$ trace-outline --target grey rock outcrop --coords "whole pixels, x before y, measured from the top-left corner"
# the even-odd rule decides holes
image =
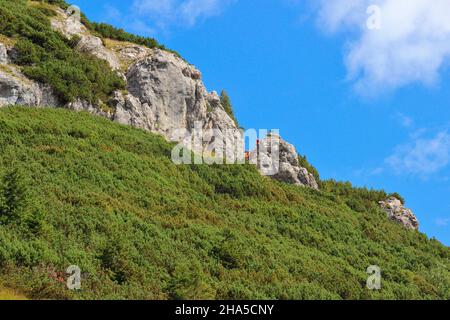
[[[262,174],[269,176],[276,180],[300,186],[306,186],[318,190],[319,186],[315,178],[307,169],[300,166],[298,158],[299,156],[294,146],[285,141],[278,135],[270,132],[264,139],[260,141],[259,147],[251,152],[250,156],[251,162],[255,163],[256,162]]]
[[[395,197],[391,197],[386,200],[379,203],[381,207],[388,214],[388,218],[399,223],[405,227],[406,229],[417,230],[419,229],[419,224],[418,220],[414,214],[410,209],[405,208],[401,201]]]
[[[84,35],[89,33],[87,29],[81,22],[79,18],[78,20],[78,15],[69,16],[66,11],[62,10],[61,8],[57,8],[56,11],[57,15],[51,19],[51,25],[53,29],[57,30],[69,39],[75,35],[80,35],[78,36]]]
[[[119,70],[121,66],[119,60],[115,54],[104,46],[102,40],[98,37],[90,35],[81,35],[80,41],[78,42],[77,47],[81,52],[89,53],[98,58],[107,61],[113,70]]]
[[[119,60],[112,50],[107,49],[104,45],[101,38],[91,35],[83,24],[77,18],[68,16],[61,8],[57,10],[58,15],[51,20],[52,27],[60,32],[68,38],[78,36],[80,39],[76,47],[82,52],[88,53],[100,59],[107,61],[113,70],[119,70],[121,66]]]
[[[112,50],[116,53],[123,64],[129,65],[148,56],[152,53],[152,49],[131,43],[121,43],[120,45],[114,46]]]
[[[0,71],[0,107],[8,105],[44,106],[55,107],[59,105],[58,100],[54,95],[51,88],[45,85],[39,84],[32,81],[25,77],[17,68],[12,65],[3,65]]]
[[[41,84],[28,79],[25,75],[23,75],[17,66],[11,63],[10,55],[14,51],[4,44],[0,42],[0,107],[8,105],[42,106],[55,107],[61,105],[60,104],[52,89],[47,85]]]
[[[62,10],[58,10],[58,16],[52,19],[52,27],[70,38],[76,35],[80,38],[77,48],[81,51],[92,54],[98,58],[106,60],[112,68],[120,73],[126,68],[123,76],[127,83],[127,92],[115,92],[110,101],[110,106],[115,110],[113,115],[106,115],[115,121],[160,134],[172,141],[177,141],[181,139],[176,133],[183,128],[191,131],[197,123],[201,123],[202,129],[236,129],[236,136],[240,135],[234,122],[228,115],[220,104],[220,99],[216,93],[209,93],[201,80],[201,73],[195,68],[174,54],[163,50],[152,49],[134,44],[111,41],[110,48],[106,48],[100,38],[90,35],[87,29],[78,21],[71,18]],[[93,107],[77,101],[72,108],[92,111]],[[206,141],[203,143],[207,146],[211,141]]]
[[[104,111],[97,106],[96,106],[89,102],[78,98],[74,101],[69,103],[65,106],[66,108],[71,109],[75,111],[83,111],[88,112],[95,115],[104,117],[110,119],[112,119],[113,116],[111,112],[105,111]]]
[[[200,72],[196,69],[172,53],[157,49],[153,49],[143,58],[131,65],[126,74],[128,94],[116,92],[111,102],[112,107],[116,110],[114,120],[123,124],[127,124],[161,134],[171,140],[179,140],[174,136],[179,130],[185,128],[190,131],[196,127],[196,123],[201,123],[201,129],[216,129],[224,131],[228,129],[237,129],[236,125],[223,108],[216,92],[209,93],[202,82]],[[205,141],[206,145],[211,141]]]

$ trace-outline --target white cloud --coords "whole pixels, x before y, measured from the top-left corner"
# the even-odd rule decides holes
[[[414,120],[410,117],[402,113],[398,112],[396,115],[396,117],[401,125],[402,126],[406,128],[409,128],[413,126],[414,124]]]
[[[404,173],[417,175],[425,177],[438,172],[448,166],[450,162],[450,134],[446,131],[442,131],[432,138],[421,138],[419,137],[411,143],[397,147],[393,155],[392,155],[386,159],[386,163],[398,173]]]
[[[174,24],[192,26],[196,24],[199,20],[219,15],[226,6],[236,1],[237,0],[134,0],[132,6],[133,14],[141,19],[147,19],[146,24],[150,24],[155,23],[158,27],[163,28]]]
[[[450,0],[444,0],[381,0],[319,0],[318,7],[318,21],[323,29],[330,33],[341,32],[349,32],[352,38],[347,46],[345,59],[350,79],[355,81],[356,86],[361,92],[370,94],[379,90],[394,89],[413,83],[434,84],[439,78],[439,73],[450,59]],[[377,4],[381,10],[381,30],[368,30],[367,25],[368,16],[367,7]]]
[[[439,227],[448,227],[446,226],[450,225],[450,218],[439,218],[435,220],[435,224]]]

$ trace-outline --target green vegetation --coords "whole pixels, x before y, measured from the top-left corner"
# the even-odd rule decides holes
[[[138,36],[127,32],[122,29],[115,27],[105,23],[99,23],[91,22],[89,25],[90,30],[103,39],[107,38],[119,41],[129,42],[148,47],[149,48],[158,48],[162,50],[168,51],[173,53],[180,57],[178,53],[172,50],[167,49],[165,46],[160,44],[153,38]]]
[[[225,90],[222,90],[220,97],[221,103],[223,107],[226,112],[235,123],[237,127],[238,126],[239,126],[238,122],[234,114],[233,108],[232,106],[230,97],[228,95]]]
[[[49,84],[54,90],[63,103],[70,102],[78,97],[89,101],[95,104],[99,100],[106,101],[109,95],[115,90],[124,88],[125,83],[116,73],[111,70],[107,62],[88,55],[80,53],[74,48],[77,44],[76,39],[69,40],[51,28],[49,15],[55,14],[48,7],[27,5],[27,0],[0,0],[0,34],[16,40],[17,57],[14,62],[22,67],[24,74],[30,78],[40,82]]]
[[[383,190],[376,190],[364,188],[354,188],[350,182],[340,182],[333,180],[325,180],[319,182],[321,190],[329,193],[345,202],[352,210],[359,212],[365,212],[378,207],[379,202],[385,200],[390,197],[394,197],[401,201],[405,205],[405,199],[398,193],[387,193]]]
[[[14,288],[30,298],[177,299],[181,298],[254,299],[450,299],[450,253],[448,248],[418,232],[408,231],[388,219],[375,203],[387,193],[352,188],[349,184],[322,182],[324,190],[319,192],[280,183],[259,175],[252,165],[207,166],[174,165],[170,158],[172,145],[156,135],[110,122],[105,119],[61,109],[37,109],[14,107],[0,110],[1,221],[0,226],[0,282],[3,287]],[[61,280],[68,266],[75,264],[82,268],[82,291],[68,291]],[[382,291],[372,291],[365,288],[366,270],[372,264],[382,268]]]
[[[329,193],[338,198],[343,200],[352,210],[359,212],[365,212],[368,210],[373,209],[377,207],[379,202],[387,199],[389,195],[385,191],[371,190],[364,188],[354,188],[350,182],[338,182],[334,180],[326,180],[320,182],[320,186],[321,190]]]

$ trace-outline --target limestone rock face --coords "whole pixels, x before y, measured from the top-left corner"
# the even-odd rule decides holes
[[[132,126],[138,128],[146,130],[151,130],[153,127],[154,119],[152,115],[151,109],[146,107],[142,105],[139,99],[130,94],[125,95],[120,92],[115,92],[113,96],[110,101],[110,106],[115,109],[115,113],[113,117],[113,120],[119,123]]]
[[[88,33],[87,29],[80,21],[76,16],[69,17],[69,16],[63,9],[57,8],[57,16],[51,19],[51,24],[53,29],[57,30],[61,33],[68,38],[72,38],[75,34],[80,36]]]
[[[49,86],[32,81],[22,74],[17,66],[11,63],[11,60],[9,56],[12,51],[4,44],[0,42],[0,107],[8,105],[42,106],[56,107],[60,103]]]
[[[108,62],[113,69],[123,76],[127,83],[127,92],[115,92],[109,103],[111,108],[115,110],[113,115],[105,115],[120,123],[158,133],[170,140],[175,141],[183,140],[178,134],[181,129],[193,130],[199,122],[201,129],[217,129],[223,131],[227,129],[235,129],[234,137],[240,135],[234,122],[221,106],[220,99],[216,93],[209,93],[201,80],[201,73],[195,68],[174,54],[163,50],[149,48],[129,43],[120,43],[108,39],[108,49],[100,38],[90,35],[87,29],[78,21],[71,18],[62,10],[58,10],[58,16],[52,19],[52,27],[70,38],[76,35],[80,38],[77,48],[82,52],[89,53]],[[98,114],[94,107],[78,101],[68,106],[77,110],[86,110]],[[207,146],[212,143],[214,138],[206,136],[203,146]]]
[[[113,70],[117,70],[120,69],[120,65],[119,60],[115,54],[104,46],[101,38],[89,34],[87,29],[77,18],[68,16],[61,8],[57,10],[58,15],[51,20],[52,27],[60,32],[67,37],[79,36],[80,40],[76,47],[82,52],[88,53],[100,59],[107,61]]]
[[[130,43],[127,43],[120,46],[115,50],[119,56],[119,57],[122,61],[130,63],[142,59],[151,54],[152,50],[152,49],[138,45]]]
[[[256,161],[262,174],[269,176],[276,180],[291,184],[309,187],[318,190],[319,186],[314,176],[305,169],[299,165],[298,157],[299,156],[294,146],[285,141],[278,135],[270,132],[260,143],[258,148],[252,151],[250,155],[251,160],[254,164]]]
[[[223,131],[227,129],[237,129],[236,125],[223,108],[217,93],[207,91],[201,80],[201,73],[196,69],[172,53],[157,49],[153,49],[143,58],[131,65],[126,74],[128,94],[116,93],[111,102],[116,111],[114,118],[118,122],[131,125],[161,134],[171,140],[177,140],[173,134],[184,128],[190,131],[196,127],[196,123],[201,123],[201,129],[218,129]]]
[[[110,50],[104,47],[102,40],[98,37],[90,35],[82,35],[77,47],[79,51],[91,54],[100,59],[107,61],[113,70],[120,70],[120,64],[118,59],[116,55]]]
[[[47,86],[33,82],[25,77],[17,68],[12,65],[4,65],[0,70],[0,107],[8,105],[42,106],[47,106],[54,107],[58,106],[58,100],[54,95],[51,88]]]
[[[413,212],[409,209],[405,208],[400,200],[394,197],[390,197],[385,201],[381,201],[380,204],[381,208],[385,210],[387,214],[390,219],[399,223],[403,225],[406,229],[417,230],[419,229],[419,223],[416,217]]]
[[[88,112],[95,115],[104,117],[110,119],[112,119],[112,115],[113,116],[111,112],[101,110],[100,108],[87,101],[78,98],[75,101],[71,102],[64,106],[66,108],[71,109],[75,111],[83,111]]]

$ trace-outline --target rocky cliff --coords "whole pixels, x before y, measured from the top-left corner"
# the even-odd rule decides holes
[[[2,65],[0,72],[0,106],[15,104],[31,106],[42,106],[65,107],[79,111],[83,110],[109,118],[115,121],[161,134],[171,140],[178,140],[174,133],[182,127],[192,131],[195,123],[201,123],[204,129],[234,129],[238,131],[236,124],[225,111],[216,92],[208,92],[201,79],[201,73],[195,68],[174,54],[160,49],[152,49],[134,44],[109,41],[110,47],[105,46],[102,39],[90,34],[84,26],[78,21],[68,17],[64,11],[59,8],[58,15],[52,19],[52,27],[59,31],[67,37],[71,38],[75,36],[79,38],[77,49],[81,51],[107,61],[113,70],[117,71],[127,82],[127,90],[123,92],[115,92],[108,103],[110,108],[105,111],[93,104],[79,99],[73,102],[63,106],[49,88],[34,82],[22,75],[19,68],[9,62],[8,55],[8,49],[4,44],[0,44],[0,61]]]
[[[216,128],[222,130],[231,128],[237,129],[236,125],[225,111],[216,92],[208,93],[201,79],[201,73],[195,68],[174,54],[160,49],[150,49],[136,44],[114,41],[108,41],[106,46],[100,38],[89,34],[87,30],[80,22],[66,16],[65,11],[59,10],[59,16],[52,19],[52,26],[68,37],[76,36],[80,38],[77,47],[80,51],[93,55],[108,62],[112,69],[117,71],[127,81],[127,92],[115,92],[110,102],[113,112],[110,116],[115,121],[161,134],[171,140],[177,140],[173,133],[181,128],[192,130],[196,122],[201,122],[204,129]]]
[[[78,99],[70,103],[63,105],[53,93],[51,88],[27,79],[20,71],[19,67],[13,64],[8,57],[13,55],[13,48],[0,43],[0,106],[17,104],[31,106],[65,107],[79,111],[85,111],[108,118],[117,122],[160,134],[172,141],[183,141],[185,135],[179,136],[180,129],[187,129],[187,135],[200,125],[201,130],[217,130],[228,139],[225,131],[232,132],[232,139],[242,140],[242,134],[233,119],[227,114],[216,92],[208,92],[203,83],[201,72],[173,53],[158,49],[152,49],[131,43],[102,39],[89,33],[88,29],[76,19],[70,18],[62,9],[57,9],[57,15],[51,19],[52,28],[70,39],[77,38],[77,50],[104,60],[127,82],[126,91],[115,91],[105,108],[99,108],[98,104]],[[294,147],[283,141],[280,147],[282,158],[280,165],[280,173],[274,176],[275,179],[290,183],[318,188],[317,182],[307,170],[299,166],[295,159],[299,158]],[[217,152],[214,136],[205,134],[202,146],[190,146],[198,152],[203,148]]]
[[[10,52],[8,47],[1,43],[0,44],[0,106],[11,105],[44,106],[57,107],[59,104],[50,87],[42,84],[37,83],[28,79],[22,74],[17,66],[9,63],[10,61],[8,53]]]

